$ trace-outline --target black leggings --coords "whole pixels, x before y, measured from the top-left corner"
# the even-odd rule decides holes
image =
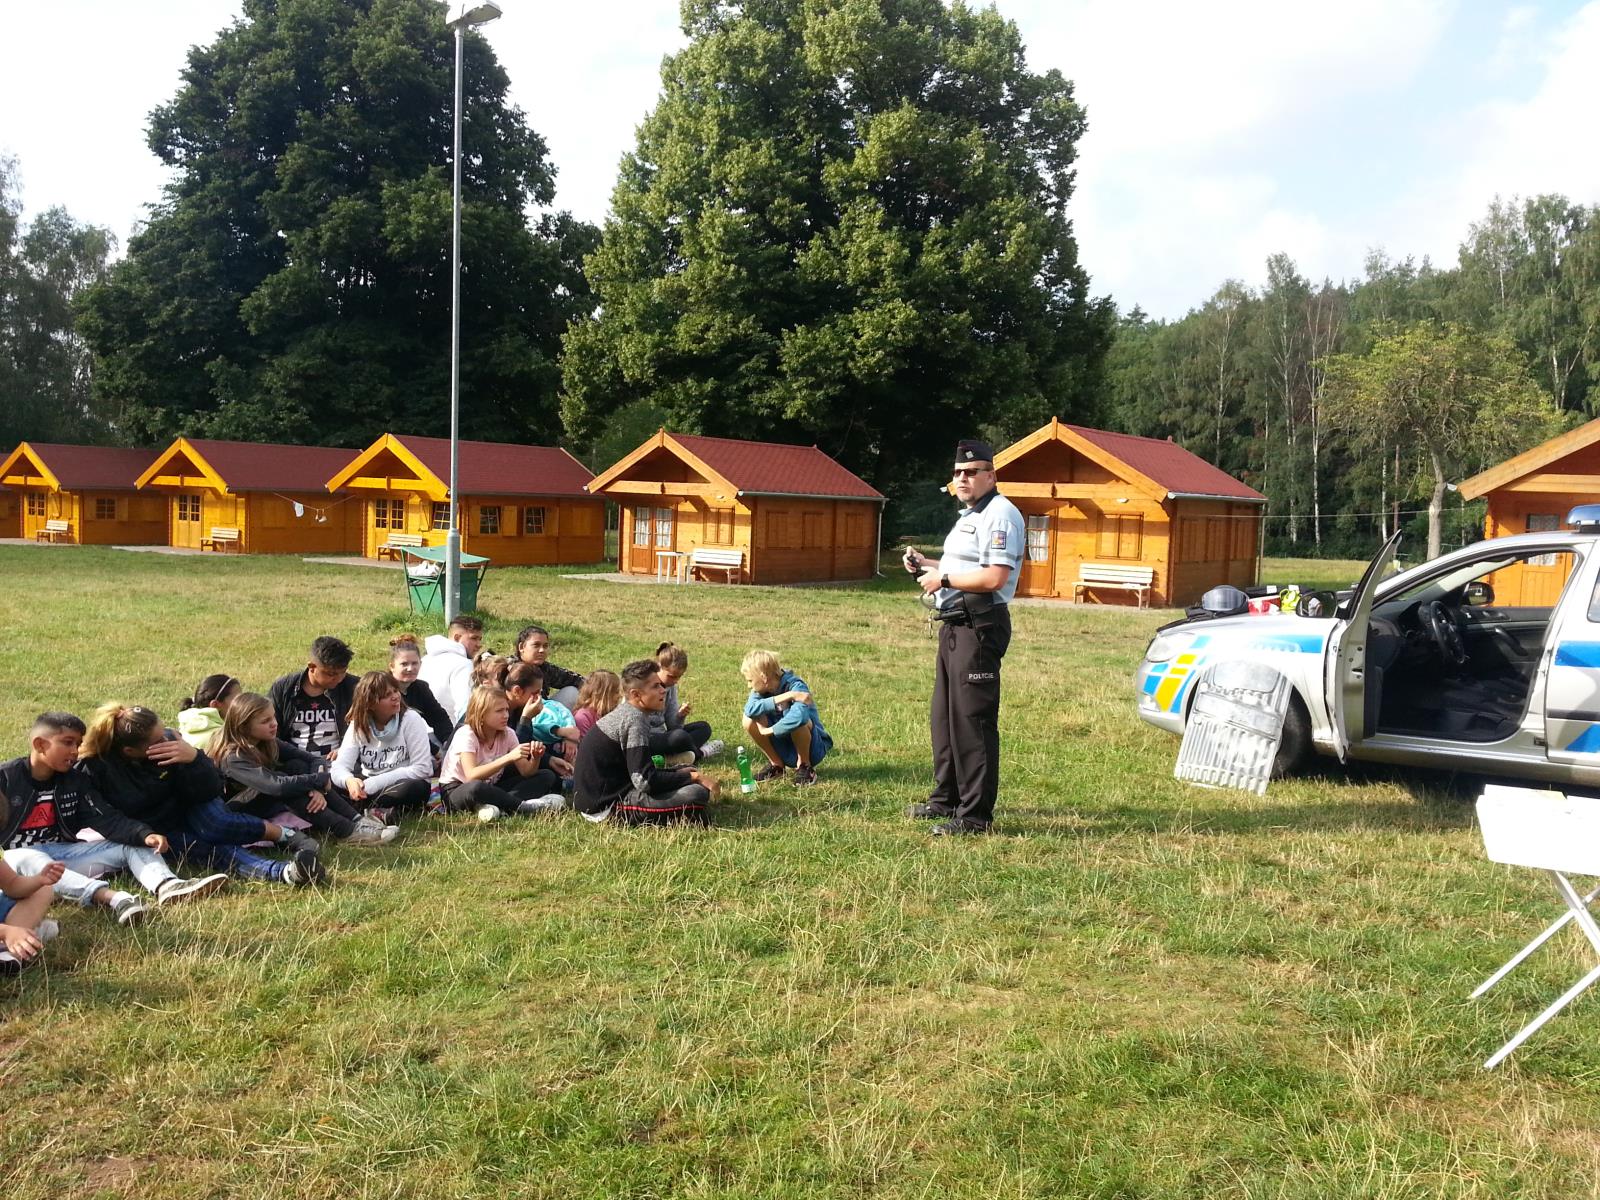
[[[669,755],[698,750],[711,738],[711,725],[706,721],[689,722],[678,728],[651,734],[648,743],[651,754]]]
[[[347,838],[353,831],[359,815],[342,791],[331,786],[324,793],[327,806],[316,812],[307,811],[307,797],[277,798],[263,797],[249,805],[245,811],[268,820],[273,814],[286,809],[309,823],[314,830],[330,833],[337,839]]]
[[[444,785],[441,789],[448,809],[452,811],[474,810],[483,805],[492,805],[505,813],[513,813],[521,801],[561,792],[560,780],[552,770],[542,768],[526,776],[521,776],[513,770],[508,770],[495,782],[482,780]],[[508,783],[510,787],[501,787],[500,783]]]
[[[423,809],[430,795],[430,781],[425,778],[410,777],[396,782],[378,792],[367,792],[366,806],[403,809]]]
[[[632,791],[613,806],[611,816],[618,823],[631,826],[683,824],[710,825],[708,812],[710,793],[704,785],[689,783],[669,793],[643,795]]]

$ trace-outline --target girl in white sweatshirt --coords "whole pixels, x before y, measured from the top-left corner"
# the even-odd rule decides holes
[[[371,671],[362,676],[356,685],[346,731],[331,767],[333,785],[342,788],[356,806],[390,811],[379,816],[387,823],[396,809],[423,810],[428,799],[433,765],[428,723],[421,716],[405,706],[398,683],[387,671]]]

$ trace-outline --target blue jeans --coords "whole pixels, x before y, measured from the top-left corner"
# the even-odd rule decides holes
[[[259,818],[229,809],[219,797],[202,804],[190,807],[186,817],[188,829],[174,829],[167,834],[174,854],[210,869],[226,871],[243,878],[276,881],[281,880],[287,863],[259,855],[244,848],[244,844],[261,841],[265,836],[265,822]]]
[[[176,877],[160,854],[147,847],[135,847],[107,841],[94,842],[48,843],[5,852],[7,862],[22,873],[36,874],[49,860],[58,861],[70,868],[54,886],[56,897],[74,899],[84,906],[92,905],[94,892],[104,885],[98,877],[123,870],[134,876],[142,887],[154,894],[162,884]],[[45,861],[24,871],[19,855],[42,854]]]

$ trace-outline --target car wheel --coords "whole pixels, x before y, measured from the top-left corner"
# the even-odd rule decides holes
[[[1284,718],[1280,743],[1271,771],[1271,778],[1276,779],[1293,775],[1303,766],[1310,754],[1312,746],[1309,714],[1298,693],[1291,690],[1289,704]]]

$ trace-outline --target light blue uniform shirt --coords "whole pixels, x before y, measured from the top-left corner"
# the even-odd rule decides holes
[[[988,495],[960,513],[954,527],[945,540],[938,568],[941,575],[953,575],[992,565],[1004,565],[1010,568],[1006,581],[992,596],[999,605],[1009,603],[1015,593],[1025,544],[1025,522],[1016,506],[997,491],[991,491]],[[941,609],[956,602],[959,592],[954,589],[940,589],[936,594],[937,607]]]

